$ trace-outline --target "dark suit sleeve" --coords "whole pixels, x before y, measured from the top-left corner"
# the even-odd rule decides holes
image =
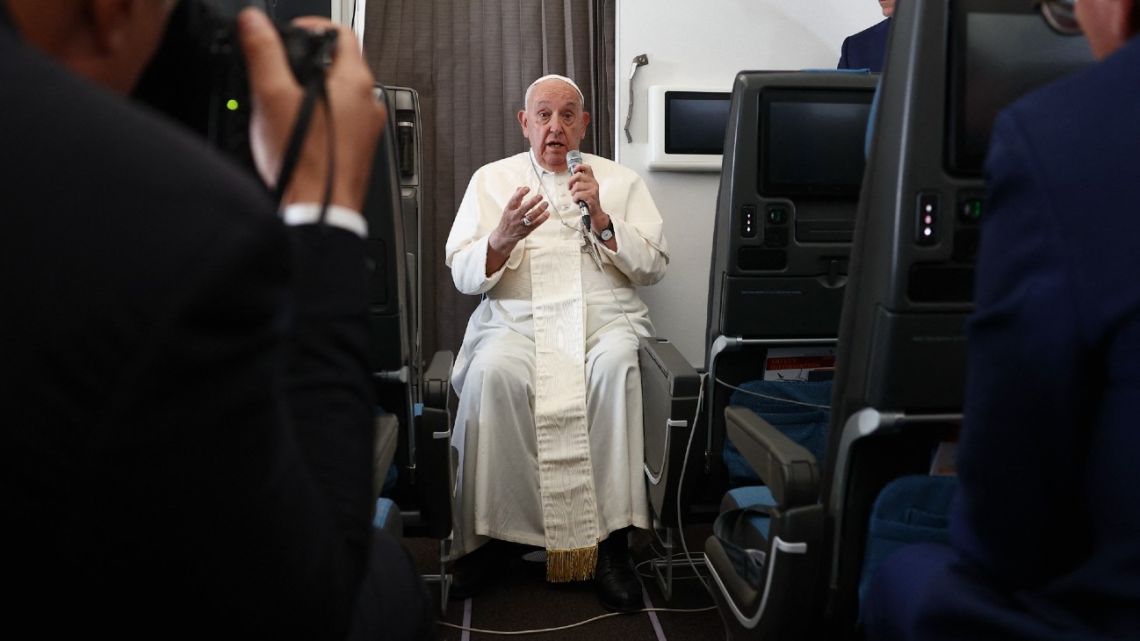
[[[367,560],[371,437],[371,408],[364,358],[364,242],[342,230],[291,230],[267,214],[223,230],[183,283],[171,283],[184,292],[155,329],[148,358],[132,367],[138,380],[121,387],[138,393],[118,400],[119,412],[107,420],[113,428],[101,445],[117,468],[104,480],[109,488],[137,487],[129,497],[105,497],[117,521],[102,535],[128,550],[123,567],[148,566],[127,580],[179,587],[136,608],[159,617],[169,599],[217,609],[203,620],[231,619],[251,627],[226,631],[235,636],[320,639],[344,637]]]
[[[1077,293],[1078,289],[1059,213],[1051,208],[1050,186],[1014,118],[1005,113],[996,124],[987,166],[990,190],[977,269],[976,310],[968,325],[969,361],[965,427],[959,453],[961,491],[952,528],[952,541],[963,555],[999,581],[1013,588],[1031,586],[1072,567],[1084,544],[1068,522],[1083,517],[1069,511],[1079,504],[1085,437],[1089,423],[1087,390],[1096,386],[1086,379],[1093,375]]]
[[[848,60],[848,46],[850,41],[850,37],[844,39],[841,48],[841,55],[836,69],[848,69],[850,68]]]
[[[342,229],[313,225],[290,228],[295,270],[296,314],[289,343],[289,371],[287,396],[293,424],[307,462],[334,508],[342,531],[346,533],[355,554],[363,555],[367,545],[373,506],[371,465],[375,410],[367,360],[367,263],[363,239]]]

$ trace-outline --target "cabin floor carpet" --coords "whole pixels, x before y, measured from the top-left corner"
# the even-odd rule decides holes
[[[569,625],[609,613],[598,602],[592,582],[553,584],[544,581],[544,563],[526,560],[520,556],[503,565],[501,576],[468,601],[450,601],[438,620],[462,626],[467,615],[471,618],[468,627],[500,631],[534,630]],[[573,641],[583,639],[603,641],[688,641],[725,639],[725,634],[719,614],[714,609],[700,612],[640,612],[613,616],[565,630],[509,636],[463,631],[441,625],[438,630],[441,641],[483,641],[513,639],[541,639],[545,641]],[[700,582],[692,577],[692,570],[681,560],[675,568],[673,598],[667,602],[652,575],[650,565],[641,563],[659,554],[659,546],[651,533],[638,531],[633,537],[631,547],[651,608],[699,609],[713,606],[712,599]],[[412,553],[422,574],[438,573],[438,541],[424,538],[405,538],[404,543]],[[697,523],[686,529],[686,541],[693,554],[703,551],[704,542],[711,532],[710,525]],[[429,585],[439,611],[439,585]]]

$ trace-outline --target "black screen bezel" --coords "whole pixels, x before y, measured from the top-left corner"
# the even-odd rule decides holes
[[[677,155],[681,154],[711,156],[723,155],[724,145],[723,136],[719,147],[714,150],[707,147],[685,147],[677,145],[670,135],[674,118],[673,109],[673,103],[678,100],[721,101],[730,106],[732,93],[730,92],[666,90],[664,96],[664,109],[665,113],[664,126],[664,150],[666,154]],[[727,130],[731,109],[725,111],[724,129]]]
[[[966,80],[969,38],[968,23],[970,16],[980,14],[1022,16],[1035,16],[1042,21],[1042,26],[1048,28],[1036,3],[1027,2],[1023,0],[952,0],[947,4],[949,13],[947,42],[948,72],[946,82],[946,104],[944,150],[944,165],[946,172],[957,177],[977,178],[982,176],[988,147],[988,142],[982,150],[969,153],[964,142],[965,117],[969,93]],[[1081,36],[1064,36],[1057,34],[1058,38]]]
[[[947,103],[944,146],[946,171],[953,175],[968,177],[980,177],[986,152],[970,154],[963,143],[968,92],[966,84],[968,44],[968,19],[971,14],[1023,15],[1038,12],[1032,3],[1007,0],[952,0],[948,4],[949,18],[948,22],[947,53],[950,62],[947,83]]]
[[[762,91],[759,100],[757,117],[759,142],[757,174],[757,190],[762,196],[791,198],[800,197],[827,199],[856,199],[860,193],[861,181],[851,185],[819,185],[783,184],[772,181],[767,174],[769,141],[770,136],[767,118],[770,106],[774,103],[823,103],[872,105],[874,90],[869,88],[836,89],[832,88],[770,88]]]

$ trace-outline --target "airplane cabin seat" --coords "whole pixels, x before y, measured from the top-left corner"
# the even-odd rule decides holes
[[[773,491],[774,511],[764,539],[748,539],[764,532],[758,521],[752,533],[733,532],[708,540],[708,565],[724,589],[714,591],[732,638],[858,638],[859,593],[878,561],[908,540],[943,541],[956,479],[930,475],[935,452],[955,440],[960,425],[965,372],[964,320],[972,310],[972,281],[980,215],[984,216],[984,185],[980,171],[993,117],[1000,107],[1025,92],[1089,61],[1088,49],[1075,39],[1066,41],[1049,30],[1031,4],[1016,1],[916,0],[897,6],[881,87],[869,159],[863,176],[842,310],[825,463],[817,467],[820,480],[815,508],[822,511],[816,577],[799,584],[777,584],[780,564],[799,550],[775,540],[787,531],[778,527],[786,499]],[[753,453],[741,448],[769,485],[795,467],[787,453],[761,445]],[[727,546],[761,544],[745,557],[767,562],[761,591],[742,584]],[[810,607],[792,613],[764,611],[765,597],[780,598],[791,590]],[[740,446],[745,434],[729,421],[730,437]]]
[[[705,382],[670,343],[661,339],[642,340],[641,361],[645,408],[646,475],[655,525],[665,528],[668,544],[694,492],[722,492],[732,482],[754,484],[759,479],[737,473],[741,466],[726,468],[721,452],[728,451],[730,460],[757,454],[767,447],[775,451],[763,454],[769,475],[786,468],[788,477],[765,478],[777,517],[767,528],[782,533],[779,541],[818,544],[820,509],[806,506],[817,501],[819,477],[816,461],[821,455],[826,412],[812,407],[807,435],[816,451],[814,455],[747,410],[725,412],[725,407],[737,403],[756,405],[738,391],[730,401],[731,387],[757,385],[770,391],[795,388],[812,406],[829,403],[828,381],[798,383],[750,380],[764,376],[766,359],[777,349],[811,349],[834,353],[863,159],[866,125],[876,78],[870,75],[835,72],[780,73],[759,71],[740,73],[735,81],[727,128],[711,263]],[[655,567],[664,592],[669,596],[670,565]],[[725,506],[750,501],[751,490],[729,493]],[[784,610],[796,604],[778,605],[770,597],[764,604],[768,612]],[[769,517],[756,516],[733,527],[746,532],[748,522],[762,522]],[[780,573],[792,571],[803,563],[784,560]],[[786,427],[806,417],[786,413]],[[761,444],[753,446],[744,434],[752,434]]]
[[[369,322],[373,346],[370,358],[378,406],[385,411],[380,420],[389,424],[387,438],[392,438],[390,423],[397,423],[397,443],[393,449],[398,478],[391,497],[378,497],[389,467],[380,460],[376,480],[378,501],[374,525],[398,534],[407,532],[440,540],[440,572],[424,579],[440,582],[441,607],[446,607],[450,577],[444,569],[450,553],[451,522],[451,491],[454,475],[450,447],[451,428],[455,399],[449,383],[454,354],[443,350],[435,352],[425,367],[421,338],[422,281],[421,264],[421,124],[418,94],[413,89],[375,85],[377,98],[386,102],[389,115],[388,132],[382,137],[373,168],[371,188],[363,210],[369,227],[368,255],[374,267],[369,286]]]

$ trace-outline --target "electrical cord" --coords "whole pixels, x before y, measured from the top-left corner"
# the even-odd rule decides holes
[[[457,630],[477,633],[507,636],[516,636],[528,634],[537,634],[562,631],[579,627],[605,619],[626,614],[660,612],[669,612],[686,614],[707,612],[715,610],[716,605],[698,608],[644,608],[628,612],[614,612],[597,616],[578,622],[561,626],[547,628],[509,631],[483,629],[465,626],[444,621],[438,621],[439,625]],[[666,557],[658,553],[656,557],[637,563],[634,567],[636,573],[643,578],[654,578],[653,574],[646,574],[640,570],[643,566]],[[703,584],[703,579],[698,573],[698,576],[675,577],[675,580],[685,580],[700,579]],[[676,553],[671,555],[672,559],[689,558],[687,553]]]
[[[686,446],[679,478],[676,499],[676,515],[678,528],[682,549],[690,567],[705,589],[711,593],[711,587],[698,570],[688,549],[682,521],[682,501],[684,482],[696,430],[697,419],[700,415],[702,403],[704,399],[703,395],[707,373],[702,373],[700,377],[699,388],[695,411],[690,428],[690,432]]]
[[[639,563],[641,565],[648,562],[664,560],[668,558],[675,560],[686,559],[686,555],[682,552],[674,552],[668,555],[665,550],[661,549],[651,541],[650,548],[655,555],[653,559],[648,559]],[[703,557],[702,553],[692,555],[695,560],[700,561]],[[656,536],[657,540],[661,541],[660,536]],[[660,545],[665,546],[663,541]]]
[[[639,562],[635,566],[635,570],[641,578],[655,579],[656,575],[652,573],[641,572],[641,568],[646,565],[669,558],[671,560],[690,560],[687,554],[681,553],[675,553],[667,557],[660,555],[654,558]],[[673,580],[691,580],[698,579],[698,576],[690,576],[674,577]],[[703,559],[703,555],[697,555],[697,560]],[[700,576],[704,576],[703,572]]]
[[[685,609],[677,608],[645,608],[628,612],[613,612],[593,617],[580,622],[549,628],[511,631],[489,630],[463,626],[439,620],[438,624],[442,626],[463,631],[486,634],[509,636],[546,633],[567,630],[582,626],[605,619],[628,614],[658,612],[693,613],[705,612],[715,610],[715,606],[700,608]]]
[[[757,392],[733,385],[719,378],[716,378],[716,383],[724,387],[752,396],[774,401],[819,409],[827,410],[831,409],[830,405],[817,404],[769,395]]]
[[[644,608],[628,612],[614,612],[597,616],[578,622],[561,626],[546,628],[508,631],[483,629],[460,625],[444,621],[438,621],[439,625],[457,630],[478,633],[505,636],[517,636],[529,634],[537,634],[562,631],[579,627],[605,619],[626,614],[660,612],[669,612],[687,614],[708,612],[715,610],[717,606],[713,605],[699,608]],[[643,566],[665,557],[659,553],[656,557],[637,563],[634,567],[636,573],[643,578],[654,578],[653,574],[646,574],[640,570]],[[675,580],[687,580],[698,579],[703,581],[702,575],[695,576],[675,577]],[[691,557],[686,553],[676,553],[670,556],[674,559],[687,558],[692,561]]]

